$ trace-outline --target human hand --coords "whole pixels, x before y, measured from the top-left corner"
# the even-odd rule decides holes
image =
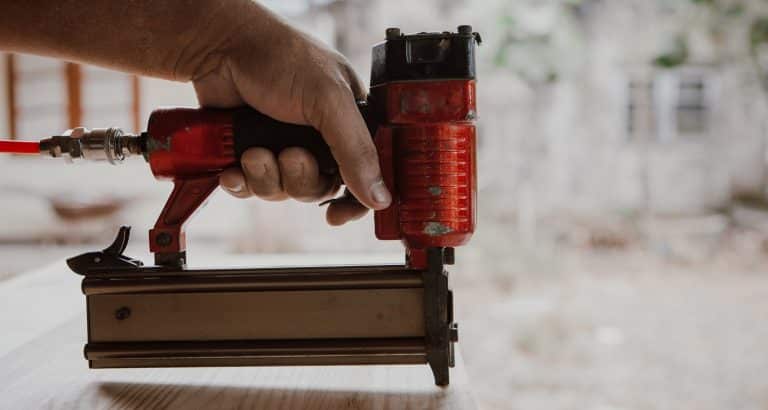
[[[355,103],[355,99],[364,99],[366,91],[364,86],[343,56],[289,25],[257,4],[253,2],[254,21],[246,29],[241,28],[211,53],[205,66],[216,68],[193,77],[195,89],[201,106],[226,108],[247,104],[259,111],[280,121],[313,126],[321,133],[338,164],[343,181],[360,202],[342,201],[329,204],[326,217],[329,224],[338,225],[362,217],[368,209],[383,209],[390,205],[391,196],[383,182],[375,146]],[[220,178],[220,185],[229,193],[240,198],[255,196],[267,200],[278,201],[290,198],[307,202],[324,200],[334,195],[339,189],[338,178],[320,173],[316,160],[307,150],[299,147],[284,149],[278,156],[263,148],[251,148],[242,155],[240,168],[225,169]]]

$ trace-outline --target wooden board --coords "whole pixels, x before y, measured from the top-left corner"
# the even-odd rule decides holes
[[[0,299],[7,310],[0,312],[0,326],[7,328],[17,327],[24,321],[12,318],[20,314],[34,323],[36,318],[22,309],[33,304],[33,313],[49,312],[47,319],[37,322],[47,327],[48,332],[31,338],[19,338],[21,345],[7,352],[0,360],[0,408],[17,409],[50,408],[66,409],[93,408],[120,408],[223,409],[234,408],[281,409],[475,409],[460,355],[457,355],[457,367],[451,371],[451,385],[447,388],[435,387],[428,366],[339,366],[323,367],[120,369],[89,370],[82,351],[85,340],[85,319],[83,310],[70,305],[73,299],[41,298],[34,285],[47,286],[46,275],[68,275],[66,268],[61,264],[30,274],[26,280],[13,281],[0,285]],[[59,325],[51,329],[51,315],[61,317]],[[22,298],[24,292],[36,297]],[[58,290],[68,293],[73,292],[71,288]],[[10,299],[17,300],[18,307],[10,303]]]

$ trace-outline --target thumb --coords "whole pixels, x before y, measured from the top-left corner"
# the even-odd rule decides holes
[[[325,88],[317,98],[306,118],[323,136],[339,166],[342,178],[349,189],[362,204],[372,209],[379,210],[387,208],[391,202],[391,195],[383,182],[376,149],[368,129],[355,103],[354,96],[350,88],[340,85],[329,88]]]

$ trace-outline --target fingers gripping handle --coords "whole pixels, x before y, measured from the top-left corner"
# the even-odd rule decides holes
[[[249,107],[243,107],[233,112],[233,131],[235,155],[239,159],[246,150],[256,147],[260,147],[270,150],[276,156],[284,149],[291,147],[302,147],[311,153],[317,162],[320,172],[327,175],[339,175],[338,165],[333,156],[329,147],[319,132],[312,127],[286,123],[276,120]],[[367,125],[371,136],[375,135],[377,124],[370,113],[367,101],[358,101],[357,106]],[[341,197],[325,201],[319,204],[323,206],[334,201],[358,201],[347,188]]]
[[[332,155],[329,147],[325,142],[320,133],[312,127],[286,123],[276,120],[253,109],[244,107],[234,111],[232,119],[235,155],[239,159],[245,151],[251,148],[260,147],[270,150],[277,156],[283,150],[290,147],[300,147],[309,151],[316,159],[321,172],[332,174],[337,172],[338,166]]]
[[[291,147],[300,147],[309,151],[317,161],[319,170],[327,174],[334,174],[338,172],[338,165],[333,156],[329,147],[319,132],[312,127],[281,122],[248,107],[244,107],[234,110],[232,119],[235,155],[239,159],[244,152],[250,148],[259,147],[268,149],[277,155],[284,149]],[[375,127],[373,119],[369,112],[367,102],[360,100],[357,104],[361,114],[368,125],[369,131],[374,135]]]

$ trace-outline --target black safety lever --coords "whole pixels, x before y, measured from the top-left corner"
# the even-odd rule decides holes
[[[95,271],[102,271],[106,269],[133,269],[143,267],[143,262],[139,260],[122,255],[127,246],[130,236],[130,226],[121,226],[115,239],[111,245],[101,251],[89,252],[68,259],[66,264],[76,273],[82,275],[86,275],[90,272]]]

